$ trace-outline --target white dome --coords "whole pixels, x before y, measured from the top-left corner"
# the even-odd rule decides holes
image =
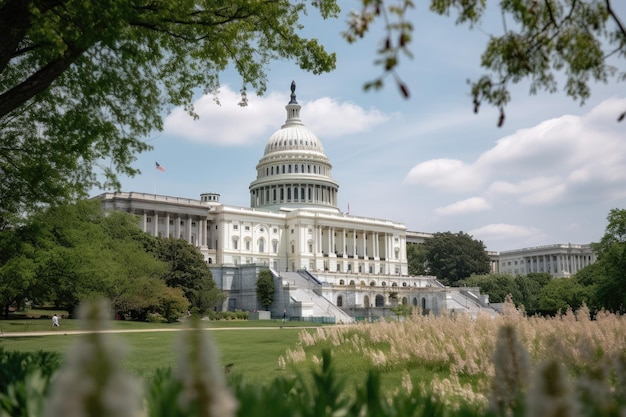
[[[331,176],[332,166],[325,153],[320,139],[301,122],[300,117],[301,106],[296,102],[295,83],[291,82],[291,100],[286,107],[288,120],[269,139],[266,145],[264,154],[257,165],[257,178],[250,183],[251,207],[271,210],[294,209],[302,208],[338,212],[337,201],[338,184]]]
[[[266,145],[264,155],[267,155],[274,152],[295,150],[300,151],[311,151],[324,153],[324,149],[320,140],[313,132],[302,124],[291,123],[286,123],[281,129],[277,131],[271,136]]]

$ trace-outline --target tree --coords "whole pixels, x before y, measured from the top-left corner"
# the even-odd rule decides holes
[[[476,240],[469,235],[463,232],[458,232],[456,235],[450,232],[434,233],[432,238],[427,240],[424,245],[426,250],[427,267],[430,273],[435,276],[444,283],[451,284],[475,274],[486,274],[490,272],[490,261],[488,256],[485,251],[485,247],[482,241]]]
[[[541,89],[554,94],[558,88],[557,79],[560,73],[565,76],[564,93],[582,103],[590,96],[590,80],[606,82],[611,78],[626,80],[626,67],[620,64],[619,69],[611,65],[609,58],[613,56],[617,59],[626,59],[626,27],[616,12],[614,0],[589,0],[585,1],[567,0],[506,0],[498,2],[503,26],[502,35],[491,35],[481,59],[481,66],[487,70],[487,74],[471,82],[474,111],[478,112],[480,105],[484,102],[501,110],[497,126],[503,125],[505,117],[504,108],[511,99],[509,86],[526,80],[530,81],[530,93],[534,94]],[[363,7],[359,12],[353,12],[344,36],[350,42],[354,42],[365,35],[376,19],[383,19],[385,27],[383,47],[379,49],[376,64],[382,67],[382,75],[364,85],[366,89],[382,87],[384,78],[389,75],[393,76],[403,95],[408,98],[409,92],[397,71],[402,56],[413,57],[409,48],[412,38],[413,26],[408,17],[409,10],[414,8],[413,0],[403,0],[391,3],[383,0],[361,0]],[[468,24],[471,29],[481,28],[481,20],[488,10],[485,0],[430,0],[430,11],[440,15],[457,14],[456,24]],[[625,112],[615,116],[621,121],[626,116]]]
[[[257,296],[260,301],[262,306],[267,310],[269,310],[274,300],[274,293],[275,291],[273,275],[269,269],[264,269],[259,272],[257,279],[256,288]]]
[[[602,239],[598,243],[593,245],[593,248],[596,253],[598,267],[601,268],[601,279],[597,284],[595,295],[595,301],[601,303],[606,308],[614,311],[621,310],[626,306],[626,209],[611,209],[607,218],[608,224]]]
[[[122,312],[133,311],[139,316],[144,315],[147,311],[160,309],[161,296],[168,288],[163,278],[168,267],[145,250],[146,242],[154,238],[138,230],[136,217],[127,213],[117,212],[104,214],[98,201],[86,200],[73,205],[52,207],[29,218],[22,227],[3,230],[0,234],[0,246],[3,250],[0,256],[0,289],[4,290],[0,299],[6,312],[7,305],[19,306],[26,298],[39,304],[52,303],[71,312],[79,302],[90,298],[105,297],[111,300],[115,309]]]
[[[527,313],[531,315],[537,312],[539,305],[539,297],[544,286],[548,284],[553,278],[548,272],[533,272],[526,275],[517,275],[515,278],[515,284],[519,293],[520,297],[518,300],[514,299],[515,305],[523,305]]]
[[[422,244],[407,244],[406,247],[407,255],[408,271],[409,275],[416,276],[423,275],[427,275],[426,266],[426,247]]]
[[[167,263],[169,267],[164,276],[165,281],[169,287],[181,289],[193,308],[202,314],[212,309],[225,300],[225,294],[219,290],[201,253],[192,245],[182,239],[162,238],[156,240],[156,250],[158,258]]]
[[[56,203],[73,200],[94,187],[119,187],[118,174],[134,176],[139,171],[131,166],[136,154],[151,147],[141,139],[163,125],[162,116],[170,106],[183,106],[193,115],[192,100],[198,89],[212,93],[218,92],[220,73],[229,67],[235,68],[241,77],[242,105],[246,103],[247,88],[251,87],[261,94],[265,91],[267,65],[274,59],[293,59],[302,69],[318,73],[333,70],[336,55],[327,53],[317,41],[300,36],[300,17],[308,11],[306,3],[281,0],[258,2],[243,0],[220,2],[204,0],[147,2],[134,0],[107,0],[94,2],[83,0],[0,0],[0,132],[0,170],[3,180],[0,184],[0,220],[38,207],[38,203]],[[337,16],[338,6],[335,0],[311,1],[324,18]]]
[[[480,288],[481,293],[488,294],[490,303],[503,303],[508,295],[511,295],[513,302],[518,306],[522,297],[516,285],[515,279],[512,275],[506,274],[493,274],[481,275],[474,275],[457,283],[459,286],[478,287]]]
[[[565,312],[569,306],[572,310],[576,310],[586,303],[589,295],[585,288],[575,280],[568,278],[554,279],[541,289],[538,301],[538,311],[543,314],[555,314],[559,312]]]

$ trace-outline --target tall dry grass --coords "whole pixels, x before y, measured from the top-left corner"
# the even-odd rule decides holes
[[[329,346],[349,355],[360,355],[368,360],[371,368],[377,370],[404,369],[422,364],[434,364],[449,369],[449,376],[432,381],[432,391],[468,397],[468,387],[459,383],[459,376],[483,376],[492,383],[479,387],[471,387],[474,402],[506,405],[512,400],[505,397],[517,393],[494,392],[494,388],[509,384],[509,390],[526,386],[534,370],[546,363],[555,363],[564,368],[570,377],[576,377],[577,388],[589,390],[589,395],[600,395],[608,390],[621,389],[616,380],[624,380],[624,366],[626,354],[626,321],[623,317],[607,312],[598,312],[593,321],[586,306],[575,312],[570,310],[555,317],[527,317],[523,309],[516,309],[510,300],[505,304],[504,313],[494,318],[486,315],[473,318],[462,314],[437,316],[415,314],[404,321],[392,321],[320,328],[313,333],[301,332],[297,348],[289,350],[280,360],[283,365],[296,364],[306,360],[319,361],[314,355],[316,345]],[[499,356],[495,354],[498,341],[507,338],[511,340],[499,348],[509,352]],[[518,363],[521,373],[525,367],[528,374],[512,373],[513,363]],[[608,381],[609,386],[598,388],[599,380]],[[506,331],[499,333],[503,329],[511,329],[508,335]],[[527,363],[522,363],[527,356]]]

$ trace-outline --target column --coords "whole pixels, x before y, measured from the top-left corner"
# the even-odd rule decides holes
[[[169,213],[166,213],[165,224],[165,237],[168,238],[170,237],[170,227],[169,229],[170,223],[170,217]]]
[[[147,214],[144,210],[142,217],[142,229],[144,233],[146,233],[148,232],[147,227]]]
[[[158,237],[158,225],[159,217],[157,212],[155,210],[154,215],[154,217],[153,236]]]

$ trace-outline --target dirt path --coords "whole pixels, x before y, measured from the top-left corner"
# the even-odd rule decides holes
[[[23,332],[0,333],[0,338],[7,337],[24,337],[43,336],[74,335],[92,333],[94,331],[86,330],[71,330],[65,331],[61,329],[51,331]],[[305,326],[301,327],[291,326],[279,327],[237,327],[215,328],[205,328],[202,330],[215,331],[250,330],[284,330],[293,329],[297,330],[315,328],[314,326]],[[110,329],[98,331],[97,333],[137,333],[160,332],[173,332],[189,330],[188,328],[157,328],[155,329]]]

